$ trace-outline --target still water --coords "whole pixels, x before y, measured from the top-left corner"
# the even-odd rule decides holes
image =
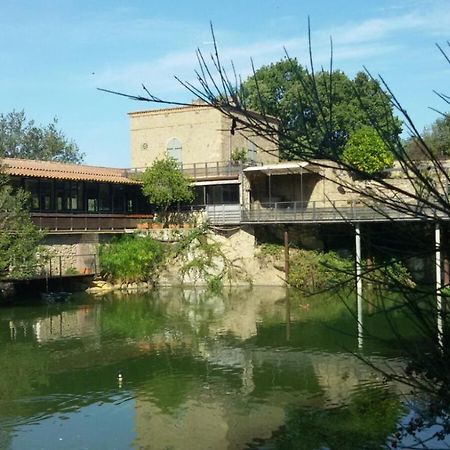
[[[388,383],[352,353],[357,353],[377,364],[400,368],[405,362],[392,344],[388,326],[381,315],[368,315],[365,322],[368,331],[385,339],[364,339],[362,351],[357,349],[356,322],[340,299],[328,296],[303,299],[280,288],[236,289],[218,296],[203,291],[170,289],[146,294],[114,295],[96,298],[81,293],[65,304],[48,304],[40,301],[0,308],[0,448],[5,449],[262,449],[376,449],[384,444],[405,412],[402,406],[403,386]]]

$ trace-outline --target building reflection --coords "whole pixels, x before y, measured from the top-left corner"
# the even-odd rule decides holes
[[[9,320],[10,337],[12,341],[22,338],[28,338],[32,336],[38,343],[45,343],[60,339],[85,337],[95,335],[99,333],[99,322],[100,308],[96,308],[91,305],[87,305],[76,309],[59,311],[56,313],[28,320]]]

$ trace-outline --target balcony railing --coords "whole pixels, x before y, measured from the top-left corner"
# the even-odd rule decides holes
[[[362,222],[378,222],[394,220],[415,220],[439,218],[444,219],[450,219],[439,212],[429,207],[424,208],[417,205],[402,205],[403,211],[383,204],[369,205],[357,200],[337,201],[286,202],[253,203],[249,206],[231,205],[207,205],[205,209],[207,220],[216,225],[227,224],[252,223],[311,223]]]
[[[200,179],[221,178],[237,178],[244,167],[249,165],[238,164],[228,161],[221,161],[219,162],[204,162],[188,164],[180,164],[180,168],[185,174],[185,175],[194,180]],[[126,169],[127,176],[135,176],[145,171],[148,167],[137,167],[137,168]],[[257,165],[257,163],[253,163],[250,165]]]
[[[429,207],[425,208],[411,204],[403,204],[401,210],[382,204],[375,203],[372,205],[367,204],[359,200],[345,200],[341,201],[331,201],[291,202],[253,203],[250,206],[242,209],[241,222],[254,223],[262,222],[267,223],[276,222],[281,223],[296,222],[300,223],[315,222],[374,221],[403,220],[414,220],[441,217],[443,215]]]
[[[137,224],[144,220],[151,220],[153,215],[130,215],[108,214],[72,214],[50,213],[32,213],[31,218],[34,224],[42,230],[53,231],[123,231],[127,229],[133,229],[137,228]]]

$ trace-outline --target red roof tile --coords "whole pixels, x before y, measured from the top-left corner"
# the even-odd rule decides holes
[[[64,180],[105,182],[123,184],[139,184],[139,182],[127,177],[125,169],[111,168],[73,164],[49,161],[4,158],[0,160],[0,164],[8,175],[15,176],[31,177]]]

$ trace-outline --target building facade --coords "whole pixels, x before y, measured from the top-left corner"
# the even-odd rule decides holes
[[[218,163],[222,165],[233,161],[233,155],[240,151],[244,151],[246,160],[250,163],[262,164],[279,162],[279,151],[269,140],[241,128],[222,112],[210,106],[202,104],[194,104],[190,106],[133,112],[129,113],[131,164],[132,168],[144,168],[151,165],[154,160],[169,156],[175,158],[185,169],[193,169],[194,164],[201,167],[207,164],[212,167]],[[274,119],[272,123],[276,126],[278,120]]]

